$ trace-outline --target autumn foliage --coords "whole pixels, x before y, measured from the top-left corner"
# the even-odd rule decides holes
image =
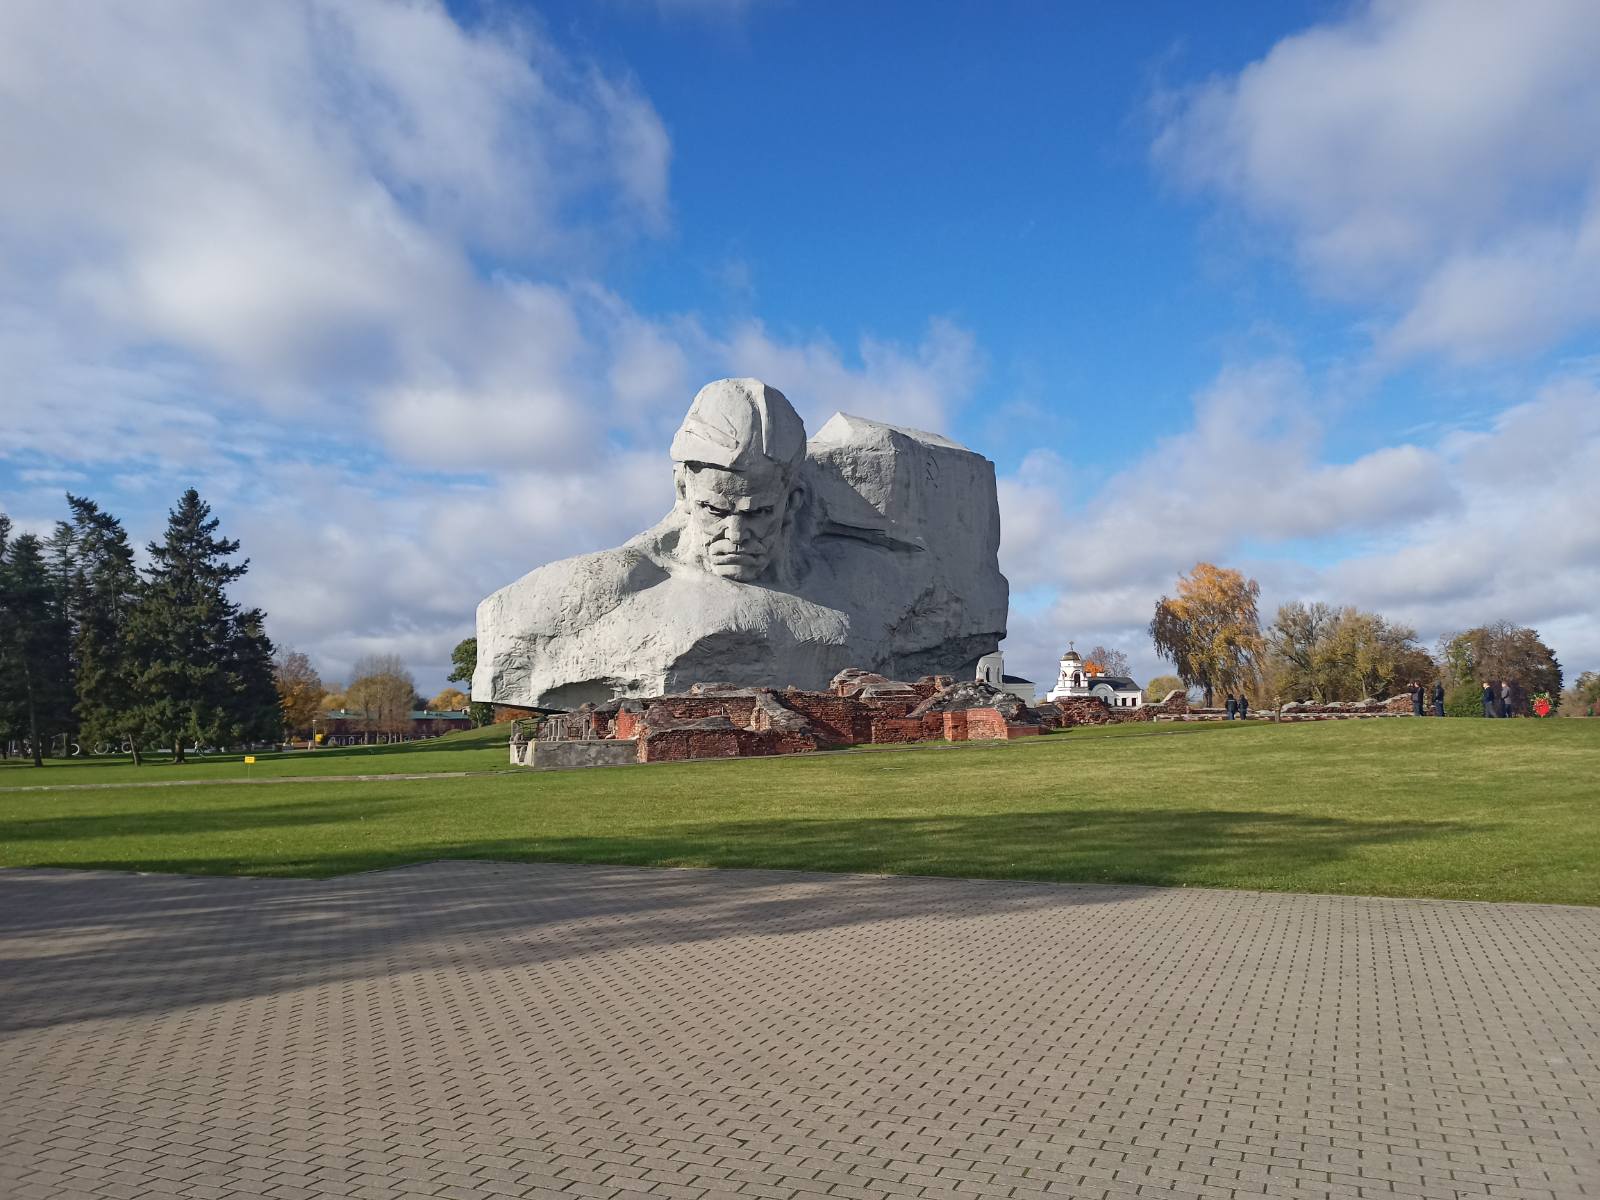
[[[1178,577],[1175,597],[1163,596],[1156,606],[1149,630],[1158,654],[1172,662],[1183,682],[1204,689],[1207,704],[1213,703],[1217,691],[1243,692],[1255,685],[1262,648],[1258,609],[1259,585],[1236,571],[1201,562],[1187,575]]]

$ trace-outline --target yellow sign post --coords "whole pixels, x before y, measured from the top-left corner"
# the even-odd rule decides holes
[[[254,755],[245,755],[243,759],[246,769],[245,773],[248,780],[250,773],[249,767],[254,764],[256,760]]]

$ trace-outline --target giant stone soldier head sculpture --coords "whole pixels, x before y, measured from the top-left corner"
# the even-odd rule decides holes
[[[750,583],[774,572],[784,576],[805,488],[798,474],[805,452],[805,433],[802,421],[782,393],[754,379],[725,379],[705,386],[696,396],[671,445],[678,510],[686,525],[679,543],[680,556],[718,576]]]
[[[616,694],[651,695],[712,681],[757,686],[822,688],[839,669],[853,665],[904,679],[930,673],[965,674],[1004,637],[1008,588],[997,564],[999,525],[993,466],[987,459],[939,436],[836,413],[808,443],[803,421],[781,392],[755,379],[724,379],[701,388],[671,443],[675,503],[661,522],[616,548],[547,564],[489,597],[479,607],[474,700],[527,707],[566,708]]]

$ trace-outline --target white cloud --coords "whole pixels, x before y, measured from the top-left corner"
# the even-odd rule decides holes
[[[714,353],[728,375],[754,375],[771,381],[789,397],[813,431],[836,410],[931,431],[945,430],[954,409],[969,397],[983,366],[973,335],[946,319],[933,319],[919,344],[910,350],[870,337],[862,338],[857,348],[861,367],[850,366],[835,345],[821,336],[799,345],[775,340],[760,322],[747,323],[715,346]]]
[[[1174,567],[1223,553],[1247,538],[1274,542],[1321,538],[1407,523],[1452,501],[1436,454],[1414,446],[1387,447],[1341,465],[1319,462],[1322,429],[1313,421],[1308,387],[1297,366],[1280,360],[1227,370],[1196,399],[1193,427],[1160,443],[1138,461],[1112,476],[1077,521],[1062,518],[1062,482],[1042,459],[1027,460],[1018,476],[1001,480],[1002,509],[1006,531],[1006,571],[1023,588],[1060,580],[1067,563],[1071,580],[1081,589],[1169,581]]]
[[[52,315],[58,330],[96,331],[99,357],[155,347],[283,414],[338,407],[434,465],[460,465],[460,419],[483,407],[508,458],[574,452],[570,428],[595,399],[581,382],[587,336],[574,300],[559,288],[511,275],[484,279],[475,258],[563,269],[596,261],[601,246],[665,228],[670,144],[657,113],[629,82],[564,59],[531,28],[506,24],[465,29],[438,3],[385,4],[367,0],[295,0],[253,8],[248,18],[200,0],[111,7],[26,0],[0,11],[0,163],[9,183],[0,193],[0,260],[12,304]],[[82,344],[65,348],[75,363],[93,357]]]
[[[1214,79],[1175,99],[1153,149],[1157,159],[1187,184],[1223,194],[1286,233],[1298,258],[1319,287],[1399,313],[1381,348],[1394,355],[1436,350],[1463,361],[1538,349],[1600,320],[1600,73],[1600,25],[1590,0],[1546,0],[1516,5],[1483,0],[1371,0],[1332,22],[1283,39],[1236,75]]]
[[[269,631],[338,676],[364,650],[400,650],[429,690],[482,596],[548,559],[613,545],[659,518],[672,501],[665,443],[696,387],[718,373],[767,373],[813,414],[844,407],[936,426],[970,393],[979,360],[970,335],[939,321],[911,348],[864,337],[851,359],[819,336],[793,346],[756,325],[709,332],[696,314],[644,315],[600,282],[617,254],[670,229],[670,139],[659,115],[631,78],[564,55],[534,23],[495,6],[481,22],[461,23],[438,0],[292,0],[240,9],[194,0],[106,6],[81,0],[18,0],[0,7],[0,360],[6,364],[1,453],[16,479],[0,506],[47,524],[67,480],[125,517],[137,541],[158,535],[166,506],[193,483],[254,561],[241,594],[269,611]]]
[[[1194,424],[1113,478],[1099,498],[1075,512],[1064,506],[1050,455],[1037,455],[1000,483],[1004,538],[1001,566],[1033,605],[1013,614],[1008,650],[1014,668],[1037,675],[1070,638],[1124,647],[1144,674],[1159,670],[1144,632],[1156,599],[1198,560],[1238,567],[1262,582],[1264,617],[1293,597],[1357,604],[1416,627],[1425,638],[1503,618],[1540,628],[1574,671],[1600,663],[1600,632],[1592,619],[1600,584],[1600,520],[1595,519],[1593,481],[1600,476],[1600,390],[1588,377],[1559,379],[1478,431],[1445,433],[1435,444],[1385,447],[1347,463],[1322,462],[1320,430],[1304,416],[1315,407],[1296,368],[1276,361],[1228,371],[1196,399]]]

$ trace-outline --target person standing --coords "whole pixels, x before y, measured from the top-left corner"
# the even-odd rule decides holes
[[[1433,686],[1432,697],[1433,713],[1434,717],[1443,717],[1445,713],[1445,690],[1442,680],[1437,680]]]
[[[1248,718],[1249,704],[1248,697],[1242,693],[1237,700],[1237,709],[1238,719],[1242,720]]]
[[[1482,703],[1482,715],[1487,718],[1497,716],[1494,687],[1486,679],[1482,683],[1481,699]]]
[[[1501,716],[1507,718],[1513,717],[1513,702],[1512,683],[1508,680],[1502,680],[1500,689],[1501,709]]]
[[[1226,719],[1230,721],[1236,719],[1237,703],[1234,696],[1231,692],[1226,694],[1225,703]]]
[[[1424,697],[1422,687],[1418,681],[1413,680],[1408,688],[1411,697],[1413,716],[1420,717],[1424,715]]]

